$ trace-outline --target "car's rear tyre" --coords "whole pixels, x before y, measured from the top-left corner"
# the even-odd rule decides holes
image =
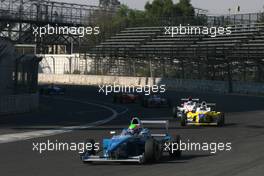
[[[148,139],[145,143],[145,151],[144,155],[145,163],[148,163],[153,162],[154,158],[153,159],[154,153],[154,140],[152,139]]]
[[[224,126],[225,122],[225,117],[223,113],[217,118],[217,126],[221,127]]]
[[[180,149],[180,143],[181,139],[179,135],[176,135],[176,136],[173,142],[175,144],[177,144],[177,148],[178,147],[176,151],[174,151],[170,150],[169,155],[170,153],[170,156],[174,158],[178,158],[181,157],[182,151]]]
[[[181,139],[180,135],[176,135],[176,137],[175,137],[173,142],[172,140],[171,146],[174,145],[174,148],[176,144],[178,148],[176,148],[178,149],[174,151],[173,149],[172,151],[172,147],[170,148],[169,153],[170,157],[174,159],[177,158],[181,157],[182,151],[180,149],[180,143]]]
[[[144,157],[145,163],[151,163],[159,161],[162,155],[162,152],[161,147],[159,143],[153,139],[148,139],[145,143],[145,148]]]
[[[187,115],[184,113],[183,112],[181,119],[181,126],[186,126],[187,124]]]
[[[160,161],[160,160],[162,156],[161,144],[159,142],[155,141],[154,144],[154,161],[156,162]]]
[[[87,139],[85,142],[85,145],[89,143],[92,144],[92,149],[88,151],[86,150],[82,153],[80,154],[80,158],[82,161],[82,162],[86,164],[87,163],[93,163],[90,161],[85,161],[84,159],[89,156],[94,155],[96,155],[95,146],[94,148],[95,140],[91,139]]]

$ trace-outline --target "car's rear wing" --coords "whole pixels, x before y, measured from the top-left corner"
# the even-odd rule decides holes
[[[165,127],[166,133],[168,134],[169,125],[169,121],[167,120],[142,120],[141,122],[144,127],[144,124],[151,124],[164,125]],[[163,136],[166,134],[155,134],[152,136]]]
[[[211,106],[216,106],[216,103],[207,103],[204,105]],[[201,106],[202,104],[203,103],[198,103],[198,106]]]
[[[188,98],[182,98],[181,101],[189,101],[190,99]],[[200,99],[198,98],[193,98],[195,99],[191,99],[193,101],[200,101]]]

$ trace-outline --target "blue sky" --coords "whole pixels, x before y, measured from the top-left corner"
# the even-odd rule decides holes
[[[228,12],[229,7],[233,10],[233,14],[234,13],[237,6],[240,5],[241,7],[241,13],[250,13],[259,12],[264,10],[264,1],[262,0],[191,0],[192,4],[196,7],[202,8],[204,9],[208,9],[210,14],[227,14]],[[123,3],[126,4],[131,8],[139,9],[143,9],[145,4],[148,0],[119,0]],[[87,4],[93,5],[97,5],[99,0],[56,0],[59,1],[69,2]],[[177,0],[173,1],[177,2]]]

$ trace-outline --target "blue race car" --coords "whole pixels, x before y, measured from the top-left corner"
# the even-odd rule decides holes
[[[166,150],[164,147],[174,143],[180,144],[180,138],[178,135],[174,140],[168,133],[168,121],[141,121],[137,118],[133,118],[130,124],[129,128],[123,130],[120,135],[115,135],[110,139],[103,139],[103,150],[101,151],[101,155],[94,150],[89,150],[80,155],[83,162],[134,162],[142,164],[147,163],[159,162],[162,156],[165,152],[169,153],[171,157],[180,157],[182,152],[178,149],[174,151],[172,150]],[[149,129],[142,127],[146,124],[164,124],[166,127],[166,134],[151,134]],[[112,132],[113,135],[116,132]]]
[[[40,94],[45,95],[64,95],[65,93],[65,88],[63,88],[56,86],[53,84],[50,85],[45,87],[42,87],[40,90]]]

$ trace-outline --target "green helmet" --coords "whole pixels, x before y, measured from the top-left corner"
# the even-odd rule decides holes
[[[134,118],[133,117],[129,126],[129,130],[138,131],[141,127],[141,123],[139,118],[135,117]]]
[[[132,130],[137,128],[137,125],[135,124],[130,124],[129,129],[131,129]]]

